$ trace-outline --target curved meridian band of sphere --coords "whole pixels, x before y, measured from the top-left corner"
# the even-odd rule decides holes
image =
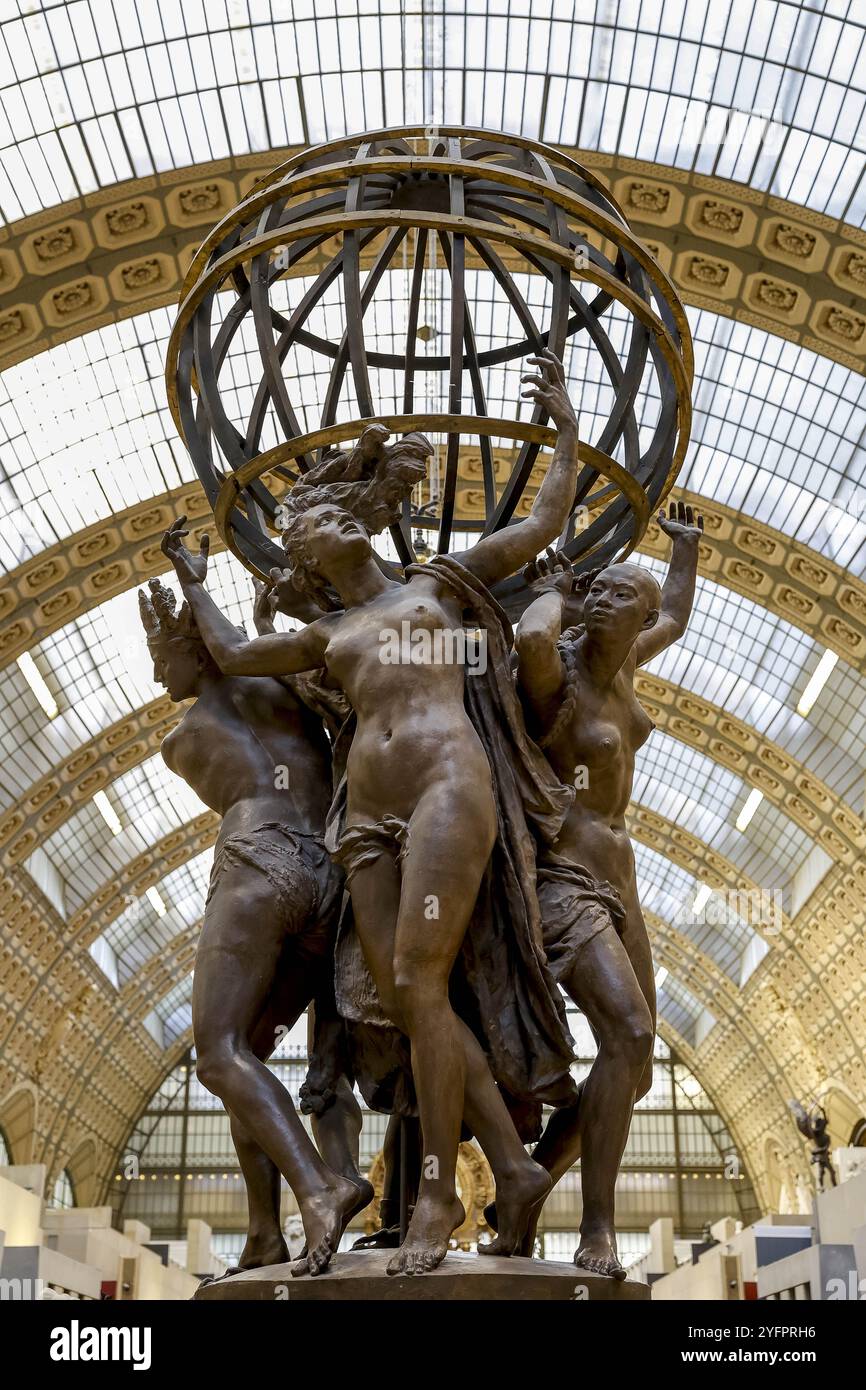
[[[325,217],[305,219],[298,227],[280,227],[252,242],[246,241],[228,251],[209,267],[208,274],[197,281],[184,297],[169,349],[169,385],[171,385],[171,361],[177,357],[176,337],[190,307],[199,301],[205,291],[202,286],[213,287],[244,262],[287,241],[291,242],[314,230],[325,236],[348,225],[374,227],[383,230],[392,225],[448,230],[502,241],[520,250],[522,241],[536,255],[546,254],[565,268],[573,268],[573,250],[555,245],[508,227],[477,219],[452,219],[447,214],[413,213],[392,210],[378,214],[378,224],[371,213],[342,214],[336,221]],[[614,294],[615,288],[622,284],[611,277],[606,281],[599,279],[588,268],[575,273],[606,288],[609,294]],[[684,364],[690,386],[693,378],[693,361],[686,351]],[[691,348],[687,325],[683,344]],[[676,308],[681,311],[676,295],[672,292]]]
[[[429,138],[426,127],[398,127],[378,131],[368,136],[341,138],[300,151],[258,179],[241,202],[218,222],[198,248],[187,272],[181,292],[182,299],[212,252],[238,222],[248,221],[273,200],[274,190],[288,185],[293,175],[311,165],[318,170],[325,166],[321,162],[328,154],[340,151],[355,151],[352,160],[333,165],[349,170],[360,149],[384,142]],[[436,128],[440,136],[470,137],[492,153],[505,149],[506,157],[510,149],[542,150],[550,160],[590,186],[616,213],[623,227],[629,229],[624,211],[599,176],[560,150],[520,136],[510,134],[505,138],[499,133],[481,128],[442,126]],[[417,160],[422,157],[408,145],[404,145],[404,154]],[[465,150],[466,157],[471,160],[475,146]]]
[[[674,307],[673,319],[676,332],[684,328],[683,339],[683,346],[687,363],[687,370],[690,370],[689,363],[691,356],[691,345],[688,336],[688,328],[677,299],[668,281],[664,287],[672,298]],[[330,179],[336,177],[341,180],[344,175],[357,173],[357,169],[347,168],[342,169],[335,167],[330,167],[325,171]],[[616,222],[603,228],[614,235],[619,232],[627,240],[631,240],[630,235],[626,229]],[[555,194],[556,190],[553,186],[536,180],[530,180],[535,190],[540,190],[544,194]],[[525,176],[519,176],[512,186],[518,187],[519,191],[526,191],[525,187],[526,181]],[[645,252],[641,258],[644,263],[644,269],[650,269],[654,264]],[[576,211],[587,212],[588,206],[583,200],[577,199],[579,206]],[[660,307],[671,312],[664,296],[660,296]],[[238,271],[242,258],[234,264],[233,270]],[[433,171],[442,172],[442,161],[439,161],[438,168]],[[465,162],[458,162],[459,167],[466,169]],[[449,160],[449,167],[454,168],[456,163]],[[506,171],[500,171],[498,168],[495,172],[505,175]],[[186,286],[190,285],[190,276],[187,276]],[[287,239],[290,233],[286,228],[286,236],[283,240]],[[241,219],[235,214],[235,222]],[[418,161],[409,161],[414,166]],[[339,203],[343,208],[343,202],[341,198]],[[658,274],[663,276],[663,272],[659,270]],[[248,240],[244,245],[249,246]],[[249,255],[245,258],[249,260]],[[307,225],[306,219],[304,225]]]
[[[685,332],[683,340],[684,349],[687,359],[690,357],[691,347],[688,337],[688,330],[682,312],[675,295],[673,296],[674,312],[671,313],[670,307],[664,297],[659,297],[657,294],[662,312],[665,316],[670,318],[670,324],[673,328],[675,333],[679,336],[678,330],[681,326],[685,327]],[[352,187],[358,186],[356,182],[358,176],[357,165],[352,166],[328,166],[325,171],[329,180],[333,180],[335,177],[342,179],[344,175],[352,174]],[[233,221],[237,222],[250,212],[251,208],[247,204],[241,213],[230,214],[228,219],[221,223],[223,230],[229,221]],[[553,186],[547,182],[540,185],[538,180],[531,180],[536,188],[541,187],[542,193],[552,193],[555,191]],[[629,235],[626,229],[617,223],[613,223],[615,230],[623,234],[626,239]],[[531,214],[525,209],[516,209],[517,214],[531,220]],[[433,168],[434,172],[441,172],[443,166],[441,161],[433,161]],[[582,199],[577,199],[581,209],[586,212],[588,207]],[[497,166],[497,167],[489,171],[498,175],[506,173]],[[431,369],[438,364],[438,358],[432,362],[426,364],[428,369]],[[518,184],[526,183],[522,175],[517,178]],[[413,167],[417,166],[418,161],[415,159],[408,162]],[[486,356],[482,355],[482,361],[481,365],[487,365],[487,360]],[[239,265],[234,266],[234,274],[237,275],[240,269]],[[510,355],[511,350],[507,349],[503,357]],[[462,168],[466,168],[466,162],[462,161],[460,164]],[[310,344],[320,348],[319,344],[315,343],[311,340]],[[354,370],[356,364],[353,358],[352,366]],[[270,214],[266,211],[264,215],[265,218]],[[187,276],[187,285],[191,277]],[[388,363],[388,365],[397,365],[397,363]],[[365,143],[364,150],[368,147]],[[649,265],[649,260],[644,264]],[[549,200],[545,198],[546,204]],[[347,280],[347,284],[352,283]],[[668,283],[669,291],[671,288]],[[518,346],[517,351],[521,348]],[[520,191],[524,191],[521,187]],[[678,308],[680,312],[677,313]],[[328,422],[326,418],[325,423]]]
[[[293,240],[309,234],[311,229],[327,233],[345,229],[348,221],[354,226],[382,229],[383,225],[422,226],[434,231],[440,229],[468,232],[524,250],[529,249],[566,267],[571,265],[570,253],[526,234],[468,219],[456,220],[433,214],[393,212],[385,213],[373,212],[314,219],[294,228],[278,228],[261,238],[256,247],[257,253],[269,251],[287,239]],[[660,495],[660,501],[666,495],[679,469],[687,442],[690,419],[690,383],[675,344],[665,325],[639,297],[611,277],[588,265],[579,275],[606,290],[647,327],[656,339],[677,386],[678,444]],[[195,285],[183,303],[171,336],[168,358],[168,378],[171,404],[180,431],[192,453],[193,421],[186,428],[182,422],[180,397],[175,384],[178,379],[185,385],[191,385],[192,355],[189,344],[183,342],[186,329],[202,301],[213,294],[235,265],[250,257],[250,245],[244,244],[223,256],[211,266],[207,275]],[[185,354],[189,357],[186,373],[182,359]],[[177,363],[178,377],[172,372],[172,363]]]

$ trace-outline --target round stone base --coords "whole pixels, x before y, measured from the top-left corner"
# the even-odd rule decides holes
[[[450,1252],[441,1266],[424,1276],[388,1275],[385,1270],[393,1252],[375,1250],[337,1254],[324,1275],[292,1277],[290,1263],[240,1273],[200,1287],[194,1296],[197,1301],[278,1301],[319,1300],[405,1301],[557,1300],[562,1301],[649,1301],[650,1286],[630,1280],[622,1281],[582,1271],[570,1264],[516,1257],[509,1258]]]

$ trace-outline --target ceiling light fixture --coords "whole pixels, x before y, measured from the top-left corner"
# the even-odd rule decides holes
[[[145,896],[159,917],[163,917],[166,913],[166,906],[156,887],[151,886],[146,891]]]
[[[93,800],[96,807],[108,827],[114,835],[119,834],[122,828],[121,822],[104,791],[98,791],[94,796]]]
[[[695,914],[700,914],[706,905],[712,893],[712,889],[707,884],[701,884],[695,897],[693,905],[693,910]]]
[[[665,982],[669,973],[666,967],[660,966],[656,972],[655,977],[655,984],[657,989],[661,988]]]
[[[741,832],[746,830],[763,798],[763,792],[754,787],[750,792],[745,803],[736,819],[735,825],[737,830]]]
[[[808,715],[811,710],[838,661],[838,654],[828,649],[823,654],[815,670],[811,676],[797,704],[797,713],[804,717]]]
[[[58,714],[58,706],[44,678],[38,669],[30,653],[24,653],[17,658],[17,665],[43,710],[51,720]]]

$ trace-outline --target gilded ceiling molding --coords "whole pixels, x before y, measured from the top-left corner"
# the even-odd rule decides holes
[[[856,1066],[866,1048],[866,1006],[862,998],[863,969],[866,964],[866,895],[854,873],[866,874],[866,866],[862,862],[853,869],[834,865],[793,920],[782,914],[779,935],[769,935],[761,923],[754,926],[768,941],[770,949],[737,994],[740,1009],[754,1010],[757,1031],[764,1036],[765,989],[772,1001],[782,997],[785,1008],[802,1013],[840,1075],[854,1068],[856,1089]],[[716,889],[735,887],[756,892],[759,888],[735,867],[677,824],[634,804],[627,813],[631,835]]]
[[[724,1034],[731,1045],[731,1035],[735,1036],[737,1049],[750,1057],[753,1066],[761,1075],[761,1084],[753,1099],[767,1109],[768,1102],[777,1116],[787,1115],[787,1101],[797,1088],[787,1080],[784,1058],[779,1057],[774,1037],[755,1028],[751,1019],[741,1008],[738,989],[715,963],[664,919],[649,911],[646,916],[651,939],[654,959],[685,985],[716,1019],[716,1023],[697,1048],[692,1048],[693,1068],[700,1079],[706,1074],[701,1059],[710,1039]],[[759,1158],[752,1144],[746,1143],[742,1131],[742,1118],[732,1115],[725,1104],[717,1106],[734,1142],[735,1149],[744,1159],[746,1167],[751,1174]],[[659,1031],[664,1037],[664,1020],[660,1020]]]
[[[729,715],[723,708],[655,675],[639,670],[634,683],[637,696],[658,727],[676,739],[695,748],[760,790],[836,861],[851,866],[862,860],[866,847],[866,827],[863,820],[810,770],[778,745],[762,736],[751,726]],[[861,887],[866,895],[866,873]]]
[[[120,990],[124,1005],[130,1012],[130,1016],[142,1019],[152,1011],[171,989],[175,987],[184,976],[193,970],[198,939],[203,921],[199,919],[190,926],[183,928],[159,951],[150,956]]]
[[[713,500],[677,487],[671,495],[694,505],[704,516],[705,536],[699,547],[699,575],[736,592],[783,619],[815,641],[834,650],[846,662],[859,671],[866,670],[866,584],[822,554],[779,531]],[[671,548],[654,519],[639,547],[639,551],[667,561]]]
[[[856,227],[742,184],[658,164],[561,146],[562,150],[591,168],[608,183],[632,224],[672,279],[685,302],[763,328],[863,373],[866,369],[866,234]],[[205,163],[113,185],[12,223],[0,233],[0,369],[68,339],[140,312],[177,303],[182,278],[202,238],[251,188],[257,178],[300,149],[295,147]],[[323,263],[333,248],[325,245],[318,254]],[[366,266],[375,251],[369,247],[361,262]]]
[[[100,790],[156,753],[165,737],[177,723],[184,711],[164,695],[123,717],[59,763],[55,771],[42,777],[0,817],[0,862],[19,863]]]
[[[165,569],[166,560],[159,547],[163,533],[178,515],[185,513],[201,528],[213,518],[205,494],[197,481],[135,505],[115,515],[82,530],[47,549],[4,576],[0,590],[0,666],[6,665],[27,649],[76,618]],[[215,551],[219,539],[213,536]]]
[[[104,989],[100,973],[88,953],[66,942],[66,926],[22,870],[11,869],[0,881],[0,918],[4,923],[0,969],[0,1097],[27,1083],[38,1100],[30,1161],[52,1163],[69,1158],[58,1138],[74,1114],[98,1145],[118,1143],[117,1135],[128,1130],[136,1114],[130,1102],[140,1078],[145,1091],[152,1081],[160,1052],[150,1035],[124,1012],[119,998]],[[101,1068],[98,1080],[89,1089],[81,1086],[81,1077],[91,1059],[98,1059]]]
[[[215,812],[207,810],[195,818],[171,831],[149,848],[124,865],[67,921],[67,938],[85,948],[128,908],[130,899],[141,897],[149,887],[156,886],[167,874],[213,846],[219,830],[220,818]]]
[[[772,1072],[772,1062],[746,1044],[731,1021],[722,1021],[694,1053],[693,1068],[713,1099],[735,1142],[736,1150],[743,1160],[759,1194],[763,1198],[764,1210],[770,1209],[766,1185],[765,1140],[770,1133],[787,1136],[786,1159],[808,1182],[810,1175],[806,1152],[791,1122],[783,1078]]]

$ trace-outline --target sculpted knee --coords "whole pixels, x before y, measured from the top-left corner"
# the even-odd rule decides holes
[[[198,1052],[196,1064],[196,1076],[203,1086],[213,1094],[221,1097],[225,1091],[233,1062],[233,1050],[225,1044],[216,1044],[212,1046],[206,1046]]]
[[[431,979],[429,968],[422,964],[403,963],[397,962],[395,966],[394,991],[396,1008],[409,1025],[419,1014],[441,1006],[442,1002],[447,1002],[447,989],[443,989],[437,980]]]
[[[651,1017],[646,1007],[632,1009],[622,1017],[616,1031],[615,1050],[626,1059],[631,1070],[640,1073],[645,1070],[652,1057],[654,1033]]]

